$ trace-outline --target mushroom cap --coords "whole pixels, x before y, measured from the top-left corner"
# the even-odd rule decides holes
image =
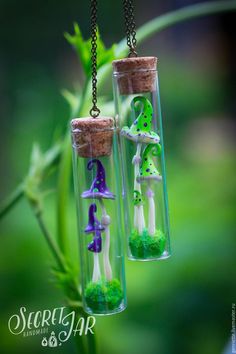
[[[133,193],[134,193],[133,198],[133,203],[136,207],[137,206],[143,205],[144,202],[142,194],[138,190],[134,190]]]
[[[159,173],[158,175],[144,176],[137,176],[137,182],[141,183],[142,182],[146,181],[151,180],[161,181],[162,179],[162,177]]]
[[[127,126],[123,127],[121,131],[121,135],[125,136],[126,138],[135,142],[138,143],[154,144],[159,143],[160,139],[160,137],[156,133],[152,131],[148,132],[138,131],[134,129],[133,128],[133,124],[130,128]]]
[[[152,106],[150,102],[146,97],[142,96],[136,96],[131,103],[131,108],[134,115],[137,116],[130,128],[127,126],[123,127],[121,131],[121,135],[122,135],[129,139],[138,143],[154,144],[159,143],[160,139],[157,133],[151,130],[152,128],[153,110]]]
[[[92,242],[89,243],[87,247],[88,250],[95,253],[100,253],[102,249],[102,241],[101,232],[98,230],[97,230],[93,239]]]
[[[92,170],[95,163],[97,166],[97,170],[96,177],[95,177],[89,190],[85,191],[81,194],[81,197],[84,198],[103,199],[101,198],[108,199],[115,199],[115,195],[110,191],[106,184],[106,180],[105,169],[102,163],[99,159],[93,159],[88,162],[87,168],[88,170]]]
[[[89,220],[87,225],[84,231],[87,233],[87,234],[96,232],[97,230],[101,231],[105,230],[105,228],[99,221],[96,217],[95,214],[97,210],[97,207],[95,203],[94,203],[90,205],[88,215]]]
[[[81,197],[85,199],[115,199],[115,197],[113,193],[109,191],[100,192],[95,190],[90,190],[86,191],[81,194]]]
[[[140,167],[139,176],[137,176],[137,181],[140,183],[144,181],[148,181],[153,180],[159,181],[163,179],[159,172],[155,166],[152,156],[157,156],[161,153],[161,148],[160,144],[152,145],[154,144],[148,144],[142,154],[142,162]]]

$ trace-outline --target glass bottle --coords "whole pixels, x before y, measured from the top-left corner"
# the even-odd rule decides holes
[[[117,127],[120,133],[119,146],[120,154],[122,158],[124,195],[125,204],[125,223],[128,245],[128,257],[132,260],[148,261],[168,258],[170,254],[169,224],[167,190],[166,184],[164,150],[160,101],[157,72],[156,67],[158,58],[152,57],[134,57],[113,61],[113,82],[116,111]]]
[[[73,161],[74,181],[77,209],[78,228],[80,252],[80,269],[82,288],[83,305],[86,312],[95,315],[106,315],[116,313],[126,309],[126,291],[122,240],[123,224],[121,210],[121,174],[118,156],[117,133],[113,118],[107,117],[97,118],[80,118],[71,120],[71,126],[73,149]]]

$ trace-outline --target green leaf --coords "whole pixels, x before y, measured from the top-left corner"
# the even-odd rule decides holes
[[[54,279],[60,288],[61,287],[65,291],[68,297],[71,301],[81,301],[81,295],[79,290],[78,275],[78,269],[76,269],[67,264],[67,267],[66,272],[61,272],[58,268],[54,267],[52,267],[52,272],[54,276]]]
[[[78,93],[77,95],[69,91],[69,90],[64,89],[61,91],[62,95],[69,105],[71,110],[71,112],[75,112],[77,109],[79,105],[81,99],[81,95]]]
[[[70,44],[74,47],[79,58],[86,76],[89,77],[91,76],[91,46],[90,39],[84,41],[80,28],[76,22],[74,25],[74,34],[65,33],[65,37]],[[114,44],[109,48],[107,50],[101,38],[97,28],[97,69],[101,68],[104,65],[111,62],[116,58],[115,53],[116,48],[116,44]]]
[[[60,141],[51,148],[44,153],[41,150],[39,145],[35,143],[32,148],[30,168],[27,176],[24,181],[24,190],[25,194],[30,202],[41,211],[42,206],[43,194],[40,189],[41,183],[46,174],[47,174],[59,158],[62,147]]]

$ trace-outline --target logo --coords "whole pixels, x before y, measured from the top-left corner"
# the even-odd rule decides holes
[[[81,317],[76,317],[75,311],[68,312],[68,308],[64,307],[55,308],[51,310],[49,309],[41,310],[34,312],[29,312],[26,307],[21,307],[18,314],[14,314],[9,318],[8,325],[9,331],[16,336],[20,335],[24,337],[43,335],[41,342],[42,347],[50,347],[52,348],[60,346],[74,336],[79,335],[86,335],[89,333],[94,334],[93,330],[96,320],[94,316],[88,316],[87,318]]]

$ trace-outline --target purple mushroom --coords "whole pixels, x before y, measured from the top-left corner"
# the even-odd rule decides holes
[[[95,233],[93,240],[91,243],[89,243],[88,247],[87,247],[89,251],[96,253],[100,253],[102,249],[102,241],[101,232],[98,230],[96,230]]]
[[[84,233],[90,234],[88,233],[93,233],[98,230],[102,231],[106,229],[105,228],[99,221],[96,217],[95,214],[97,211],[97,206],[94,202],[93,204],[91,204],[89,208],[89,212],[88,217],[89,215],[89,220],[87,225],[84,231],[86,232]]]
[[[115,199],[114,193],[110,192],[110,191],[106,184],[106,178],[104,166],[102,164],[100,160],[96,159],[93,159],[88,162],[87,169],[91,171],[96,163],[97,167],[97,171],[96,176],[91,185],[90,189],[82,193],[82,198],[94,198],[99,199],[103,198],[108,199]]]
[[[106,178],[105,169],[101,161],[97,159],[93,159],[88,162],[87,169],[91,171],[94,167],[95,163],[97,167],[96,175],[89,190],[82,193],[82,198],[87,198],[98,199],[102,209],[102,218],[101,223],[97,220],[94,214],[97,210],[96,204],[91,204],[89,211],[89,221],[87,226],[85,230],[86,233],[94,233],[95,235],[93,241],[89,244],[88,249],[89,251],[94,252],[94,264],[93,281],[99,280],[101,276],[100,269],[98,253],[101,252],[102,242],[101,235],[101,231],[105,230],[105,241],[103,253],[103,259],[104,271],[106,279],[111,280],[112,278],[112,271],[110,262],[109,258],[110,242],[110,230],[109,226],[110,222],[110,218],[106,211],[105,206],[103,199],[115,199],[115,195],[110,191],[106,184]]]
[[[88,219],[89,217],[88,223],[84,231],[88,234],[91,233],[94,235],[93,240],[89,243],[87,247],[89,251],[94,253],[93,257],[94,257],[93,275],[92,280],[95,282],[100,280],[101,276],[100,266],[99,261],[99,255],[98,255],[102,250],[102,242],[101,231],[105,231],[105,228],[99,221],[94,214],[96,213],[97,209],[97,207],[95,203],[94,203],[90,205],[88,215]]]

